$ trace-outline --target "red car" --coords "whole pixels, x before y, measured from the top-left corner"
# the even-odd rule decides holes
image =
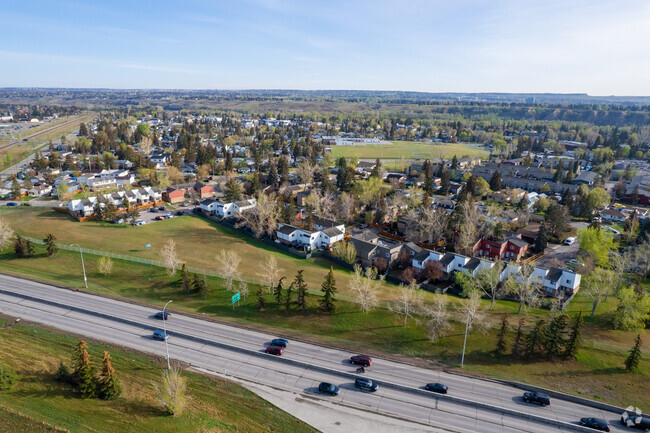
[[[350,359],[350,363],[353,364],[360,365],[365,367],[367,366],[371,366],[372,360],[370,356],[364,355],[355,355],[357,356],[352,356]]]
[[[271,345],[273,346],[270,346],[266,347],[266,353],[272,354],[275,355],[282,355],[284,351],[284,347]]]

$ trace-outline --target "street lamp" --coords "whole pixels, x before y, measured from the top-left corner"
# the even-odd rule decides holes
[[[464,364],[466,341],[469,328],[473,320],[474,316],[474,314],[471,308],[468,308],[466,322],[466,327],[464,339],[462,356],[461,363],[461,368],[463,368]]]
[[[86,275],[84,262],[83,257],[82,247],[80,245],[76,244],[71,244],[71,248],[75,246],[79,248],[79,251],[81,255],[81,259],[83,272],[85,287],[87,290],[88,288],[87,279]]]
[[[166,321],[165,310],[168,304],[172,302],[172,300],[169,300],[165,305],[163,308],[162,316],[163,320],[164,338],[166,351],[166,356],[168,368],[168,371],[170,368],[170,364],[168,347],[167,338],[168,338],[166,330]]]

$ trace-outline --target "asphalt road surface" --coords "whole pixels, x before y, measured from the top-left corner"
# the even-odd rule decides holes
[[[266,345],[276,336],[173,313],[167,324],[170,359],[188,363],[196,367],[291,390],[297,394],[315,396],[319,382],[327,381],[341,386],[341,395],[329,399],[371,411],[387,413],[433,426],[445,426],[455,431],[487,432],[555,432],[568,430],[453,402],[434,394],[427,396],[380,386],[376,393],[363,393],[354,388],[353,380],[340,373],[355,374],[355,367],[347,362],[352,353],[329,347],[295,341],[291,341],[282,358],[303,362],[305,366],[290,365],[271,355],[260,356],[217,346],[223,344],[262,353]],[[157,310],[147,307],[7,276],[0,274],[0,313],[18,317],[82,335],[165,357],[165,343],[151,339],[152,329],[162,327],[162,322],[152,316]],[[521,400],[522,390],[494,382],[428,370],[401,363],[375,358],[365,377],[420,388],[429,382],[439,382],[448,385],[450,395],[575,424],[583,416],[606,418],[612,425],[613,431],[627,431],[617,422],[621,414],[602,411],[588,406],[556,399],[547,407],[526,404]],[[332,369],[332,373],[325,373],[310,366],[320,366]],[[24,295],[33,297],[39,301],[25,299]],[[42,300],[54,302],[59,305],[46,304]]]

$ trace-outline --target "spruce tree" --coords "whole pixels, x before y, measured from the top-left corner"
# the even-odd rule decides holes
[[[267,182],[270,186],[277,187],[278,185],[278,176],[277,167],[275,161],[271,159],[268,170]]]
[[[303,270],[299,270],[294,280],[294,284],[296,285],[297,293],[297,305],[303,312],[306,308],[307,304],[306,296],[307,292],[307,286],[304,280]]]
[[[536,325],[534,329],[530,332],[526,338],[526,356],[531,357],[537,354],[544,345],[544,329],[547,323],[543,320],[539,320]]]
[[[517,356],[520,354],[521,345],[522,339],[522,328],[525,323],[525,319],[524,318],[520,318],[518,325],[517,330],[514,341],[512,351],[512,355]]]
[[[87,350],[87,345],[84,340],[80,340],[76,349],[74,362],[75,364],[75,369],[73,375],[76,380],[80,394],[82,398],[93,398],[96,396],[96,392],[95,369],[91,361],[90,356]]]
[[[104,351],[103,360],[103,367],[98,379],[98,394],[101,399],[108,400],[116,399],[120,395],[122,390],[121,385],[116,376],[116,373],[112,365],[110,354],[106,351]]]
[[[16,257],[21,258],[25,257],[24,241],[23,239],[20,235],[16,235],[16,237],[14,240],[14,250]]]
[[[53,256],[57,253],[58,249],[58,248],[55,243],[56,238],[53,234],[49,233],[44,240],[44,241],[47,246],[47,252],[49,257]]]
[[[537,235],[535,239],[534,248],[535,253],[543,253],[547,247],[548,241],[548,230],[545,224],[542,224]]]
[[[573,358],[576,354],[580,343],[581,337],[581,330],[584,323],[584,320],[582,316],[582,309],[574,319],[573,324],[571,329],[571,333],[565,347],[565,355]]]
[[[628,371],[632,371],[637,369],[640,362],[641,356],[641,347],[642,341],[639,333],[635,340],[635,344],[630,351],[628,356],[625,361],[625,369]]]
[[[502,178],[501,174],[498,170],[493,173],[489,182],[490,188],[494,191],[500,191],[502,188]]]
[[[34,250],[32,242],[28,239],[24,239],[24,256],[27,257],[32,257],[34,254]]]
[[[553,318],[549,325],[544,332],[544,348],[547,356],[557,356],[561,354],[565,344],[565,340],[564,336],[567,324],[567,316],[564,314],[559,314]]]
[[[280,305],[282,301],[283,289],[283,285],[282,281],[286,278],[282,277],[275,288],[273,293],[277,304]]]
[[[257,289],[256,293],[256,297],[258,304],[259,309],[260,311],[264,311],[265,309],[266,303],[264,291],[261,285]]]
[[[323,292],[323,297],[319,301],[320,307],[325,311],[329,313],[333,312],[335,308],[334,303],[335,300],[334,295],[337,291],[335,284],[335,280],[333,271],[333,267],[331,265],[329,273],[326,276],[324,281],[322,285],[321,292]]]
[[[508,329],[508,317],[507,312],[503,317],[500,330],[499,330],[496,349],[496,353],[499,355],[505,353],[507,348],[507,340],[506,340]]]
[[[204,281],[200,279],[196,273],[193,274],[192,283],[192,287],[196,293],[204,294],[207,288]]]
[[[294,287],[294,283],[291,283],[287,290],[285,300],[285,310],[288,312],[290,309],[292,301],[292,291]]]
[[[186,294],[189,294],[191,289],[188,272],[187,273],[186,264],[184,263],[182,264],[181,273],[181,286],[183,290]]]

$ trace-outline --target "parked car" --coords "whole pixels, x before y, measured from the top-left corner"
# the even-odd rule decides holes
[[[14,202],[9,202],[5,205],[8,206],[18,206],[18,204]]]
[[[157,216],[153,219],[160,221],[160,220],[164,220],[166,218],[163,216]]]
[[[580,425],[602,431],[608,432],[610,431],[610,427],[606,420],[601,419],[597,418],[590,417],[586,418],[581,418]]]
[[[164,313],[162,312],[156,312],[154,316],[156,319],[167,320],[171,317],[171,313],[170,313],[166,311]]]
[[[523,395],[523,401],[531,403],[536,403],[545,406],[550,405],[550,397],[546,394],[538,392],[525,392]]]
[[[626,417],[625,415],[621,417],[621,424],[625,425],[625,426],[633,428],[647,432],[650,432],[650,417],[645,416],[641,415],[633,414]]]
[[[318,391],[319,393],[333,395],[331,396],[336,396],[340,393],[340,388],[330,383],[324,382],[323,382],[319,384]]]
[[[150,211],[152,213],[158,213],[159,211],[159,210],[155,208],[151,208]]]
[[[574,237],[569,237],[562,243],[565,245],[571,245],[575,242],[576,238]]]
[[[271,345],[271,346],[266,347],[266,353],[276,355],[282,355],[284,351],[284,347]]]
[[[163,216],[167,219],[170,219],[174,217],[175,216],[169,213],[167,214],[166,214]]]
[[[271,345],[286,348],[288,344],[288,340],[280,338],[276,339],[274,339],[271,341]]]
[[[181,216],[185,214],[182,210],[180,210],[176,212],[177,217],[178,216]]]
[[[378,388],[378,384],[372,380],[367,378],[357,378],[355,381],[355,387],[359,388],[361,391],[370,392],[375,392]]]
[[[21,205],[24,206],[31,206],[31,203],[27,202],[22,202]]]
[[[168,339],[168,334],[167,334],[162,330],[154,330],[153,335],[153,339],[164,341],[164,340]]]
[[[438,393],[446,394],[448,391],[448,387],[445,385],[438,383],[428,383],[430,384],[426,384],[425,388],[426,390]]]
[[[164,206],[159,206],[159,207],[158,209],[162,211],[166,210],[165,206],[163,205]]]
[[[365,367],[367,366],[371,366],[372,360],[370,356],[364,355],[355,355],[357,356],[352,356],[350,359],[350,363],[353,364],[360,365]]]
[[[145,221],[140,219],[138,220],[134,223],[134,226],[140,226],[145,224]]]
[[[569,262],[570,265],[577,266],[584,266],[584,263],[581,262],[575,259],[571,259]]]

